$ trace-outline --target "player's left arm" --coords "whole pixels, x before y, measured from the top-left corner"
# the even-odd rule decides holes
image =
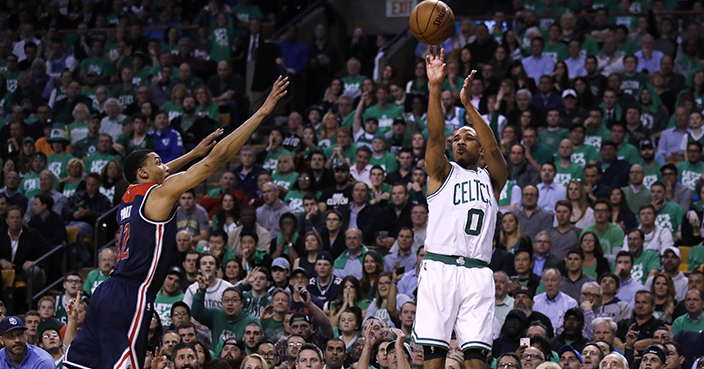
[[[224,132],[222,128],[219,128],[202,140],[194,149],[175,159],[167,163],[171,173],[175,173],[185,165],[190,162],[207,154],[209,150],[215,146],[217,137],[221,136]]]
[[[484,159],[488,170],[490,174],[495,196],[498,201],[501,192],[507,180],[507,164],[496,140],[494,133],[487,122],[481,116],[471,102],[468,91],[477,70],[473,70],[465,80],[460,95],[461,100],[467,112],[475,130],[480,144],[482,145]]]

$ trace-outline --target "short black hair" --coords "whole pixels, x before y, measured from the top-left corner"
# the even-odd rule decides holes
[[[192,350],[197,359],[197,352],[193,345],[190,343],[182,342],[180,342],[174,346],[170,360],[174,362],[178,351],[182,350],[183,349],[188,349]]]
[[[51,210],[53,208],[54,204],[54,200],[52,196],[50,194],[42,192],[36,195],[35,198],[39,200],[42,204],[47,206],[47,209]]]
[[[225,244],[227,244],[229,239],[228,236],[228,235],[224,230],[220,229],[216,230],[214,230],[210,233],[209,238],[216,237],[221,237],[223,240]]]
[[[137,150],[128,155],[125,159],[123,167],[124,176],[128,183],[137,183],[137,171],[142,168],[146,165],[146,160],[149,154],[153,152],[152,150]]]

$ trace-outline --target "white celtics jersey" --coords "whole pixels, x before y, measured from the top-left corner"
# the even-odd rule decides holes
[[[496,201],[489,174],[486,169],[480,169],[476,171],[464,169],[454,162],[451,162],[452,167],[446,180],[436,192],[428,196],[429,215],[425,251],[450,256],[462,256],[479,260],[489,263],[491,259],[492,249],[492,242],[495,230],[499,207]]]

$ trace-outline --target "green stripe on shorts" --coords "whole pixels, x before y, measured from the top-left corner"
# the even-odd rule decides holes
[[[471,341],[464,343],[461,348],[464,352],[464,350],[473,348],[490,350],[492,349],[491,345],[481,341]]]
[[[460,266],[468,268],[483,268],[489,266],[486,262],[476,259],[460,256],[453,256],[437,254],[430,252],[426,252],[425,259],[437,261],[449,265]]]
[[[413,329],[412,334],[413,342],[424,346],[432,346],[444,348],[449,350],[450,345],[449,344],[449,343],[444,341],[430,338],[420,338],[415,331],[415,329]]]

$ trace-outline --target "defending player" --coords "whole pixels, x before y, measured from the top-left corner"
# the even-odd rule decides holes
[[[483,368],[492,343],[492,325],[494,317],[494,290],[493,273],[487,266],[491,259],[492,243],[499,208],[498,198],[507,178],[507,166],[491,129],[472,105],[468,91],[473,79],[475,70],[466,78],[460,96],[474,128],[462,126],[453,137],[452,146],[455,162],[451,163],[444,154],[446,146],[445,123],[440,100],[441,88],[445,78],[444,49],[439,54],[426,56],[426,66],[429,83],[428,132],[429,136],[425,158],[425,167],[429,176],[428,191],[429,221],[426,242],[426,256],[421,268],[419,278],[417,312],[413,332],[413,341],[424,346],[424,369],[443,369],[453,328],[456,332],[459,345],[464,352],[465,364],[468,369]],[[477,161],[483,156],[487,168],[478,168]]]
[[[289,79],[279,77],[261,108],[239,128],[216,144],[212,141],[223,132],[218,130],[201,143],[196,149],[167,164],[161,162],[159,155],[147,150],[136,151],[125,158],[124,169],[125,178],[132,184],[123,197],[117,216],[120,232],[115,269],[111,277],[97,288],[92,298],[82,328],[67,350],[64,361],[64,367],[79,369],[91,368],[142,369],[146,355],[148,329],[154,312],[154,299],[165,278],[171,254],[175,249],[176,232],[175,209],[179,198],[183,192],[196,186],[233,158],[265,117],[272,112],[278,100],[286,94]],[[169,176],[170,170],[176,170],[192,160],[205,154],[212,147],[208,156],[185,171]]]

